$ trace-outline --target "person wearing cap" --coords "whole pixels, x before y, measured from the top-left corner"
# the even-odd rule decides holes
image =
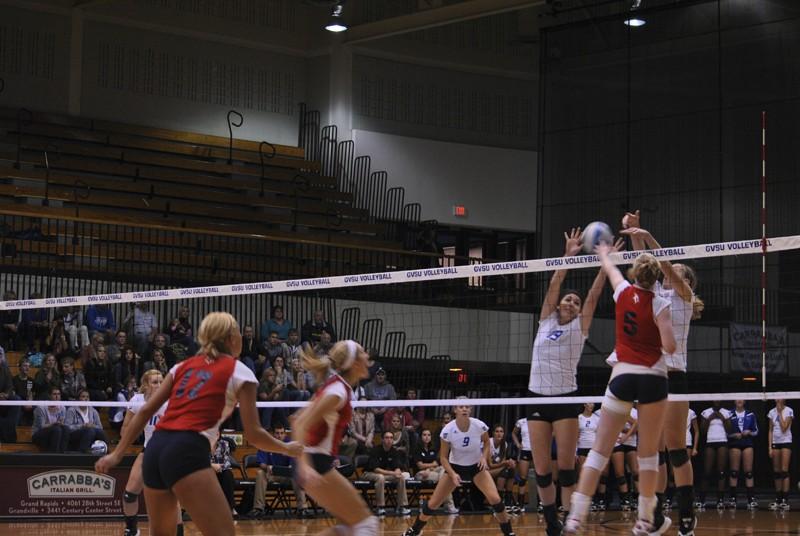
[[[367,400],[396,400],[397,396],[394,386],[386,380],[387,375],[384,367],[379,367],[375,374],[375,378],[365,386],[365,393]],[[382,432],[383,426],[383,418],[388,408],[384,407],[372,409],[375,415],[376,430],[379,426]]]

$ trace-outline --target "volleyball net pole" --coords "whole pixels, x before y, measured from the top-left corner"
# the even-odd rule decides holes
[[[767,290],[767,239],[766,228],[767,224],[766,193],[766,111],[761,111],[761,209],[760,213],[761,225],[761,262],[762,266],[761,279],[761,338],[762,392],[766,393],[766,369],[767,335],[766,329],[767,306],[766,302]]]

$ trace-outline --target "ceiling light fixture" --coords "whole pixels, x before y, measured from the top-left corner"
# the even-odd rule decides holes
[[[330,20],[325,27],[326,30],[336,33],[342,32],[347,30],[348,26],[342,17],[344,1],[342,1],[335,4],[332,8]]]
[[[647,23],[644,19],[632,17],[625,20],[624,23],[626,26],[633,27],[640,27],[645,25]],[[634,11],[639,9],[641,5],[642,0],[633,0],[631,6],[630,11]]]

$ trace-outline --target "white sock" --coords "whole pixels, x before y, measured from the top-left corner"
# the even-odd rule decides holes
[[[588,514],[591,503],[591,497],[576,491],[572,493],[570,509],[568,517],[576,520],[583,524]]]
[[[640,494],[638,500],[638,518],[652,523],[654,519],[654,513],[657,502],[657,498],[654,496],[650,497],[646,497]]]

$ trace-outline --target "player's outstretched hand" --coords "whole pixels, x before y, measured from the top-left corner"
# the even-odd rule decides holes
[[[600,258],[607,256],[612,250],[610,245],[604,242],[599,242],[595,247],[595,252]]]
[[[620,239],[619,237],[611,248],[611,252],[615,252],[624,251],[625,247],[625,243],[624,238],[620,237]]]
[[[117,454],[116,451],[102,457],[96,462],[95,467],[95,471],[99,473],[106,474],[120,463],[121,459],[121,455]]]
[[[301,443],[294,441],[285,444],[286,453],[289,457],[296,458],[303,454],[304,447]]]
[[[622,220],[622,226],[624,230],[631,227],[640,227],[640,211],[637,209],[634,213],[626,212],[626,213]]]
[[[582,250],[581,239],[582,234],[580,226],[572,229],[569,233],[565,232],[564,235],[566,243],[565,246],[565,256],[573,256],[578,254]]]

